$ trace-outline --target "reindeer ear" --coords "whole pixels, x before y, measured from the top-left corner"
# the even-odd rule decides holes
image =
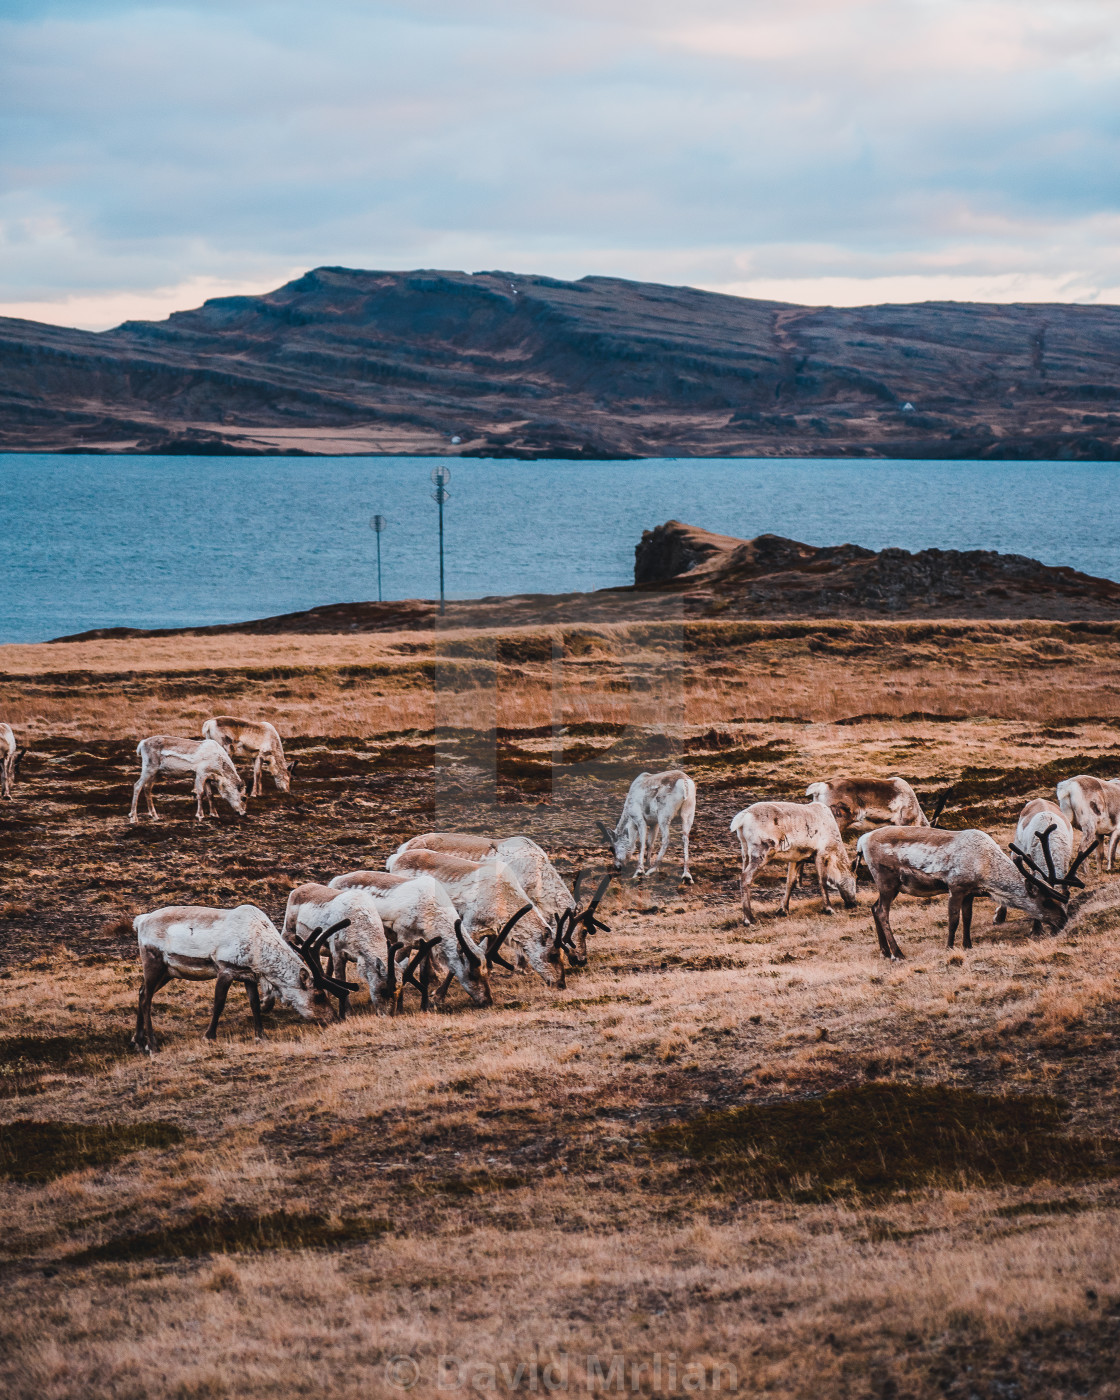
[[[613,851],[614,839],[614,833],[608,828],[604,822],[598,820],[596,824],[606,839],[608,845]]]

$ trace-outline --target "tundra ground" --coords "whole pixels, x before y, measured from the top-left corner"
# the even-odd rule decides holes
[[[778,878],[760,882],[757,925],[741,925],[729,818],[752,799],[801,796],[808,781],[842,772],[903,773],[926,798],[948,787],[947,826],[981,825],[1006,842],[1022,802],[1076,771],[1120,775],[1120,687],[1113,629],[1030,623],[683,629],[683,665],[652,633],[607,626],[547,640],[529,632],[454,642],[453,680],[426,637],[179,639],[3,648],[0,711],[30,744],[15,802],[0,807],[0,1173],[7,1178],[0,1213],[0,1382],[12,1397],[353,1395],[506,1393],[539,1389],[901,1396],[1116,1395],[1120,1321],[1120,1143],[1116,1131],[1120,1030],[1120,878],[1093,876],[1062,936],[1034,939],[1016,914],[998,929],[980,902],[973,951],[945,949],[945,901],[899,901],[894,920],[906,961],[879,958],[863,884],[858,909],[824,918],[815,888],[794,895],[792,918],[777,918]],[[616,812],[630,777],[655,763],[684,765],[699,783],[692,889],[679,890],[676,834],[665,879],[615,886],[589,964],[556,993],[531,978],[494,975],[495,1009],[478,1012],[455,990],[440,1014],[371,1018],[362,995],[349,1022],[320,1031],[277,1011],[257,1044],[242,994],[233,989],[216,1045],[202,1043],[212,986],[173,984],[156,997],[157,1057],[128,1052],[138,978],[130,914],[165,903],[257,903],[278,919],[291,884],[371,864],[432,822],[532,833],[565,871],[606,868],[593,821]],[[126,825],[136,740],[147,732],[195,733],[208,713],[277,715],[298,767],[291,794],[251,802],[249,819],[195,824],[189,784],[157,787],[160,824]],[[479,750],[469,722],[488,707],[494,729],[493,808],[476,808]]]

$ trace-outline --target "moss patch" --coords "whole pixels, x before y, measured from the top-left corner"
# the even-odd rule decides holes
[[[965,1088],[881,1083],[839,1089],[815,1098],[753,1105],[706,1114],[687,1123],[662,1128],[649,1135],[654,1148],[691,1159],[689,1169],[723,1188],[744,1190],[754,1197],[822,1201],[848,1195],[879,1197],[928,1185],[957,1186],[982,1183],[1027,1184],[1038,1180],[1067,1181],[1120,1174],[1120,1142],[1113,1139],[1079,1138],[1062,1133],[1063,1106],[1050,1097],[982,1095]]]
[[[0,1125],[0,1175],[25,1183],[42,1183],[74,1170],[106,1164],[126,1154],[146,1148],[165,1148],[183,1141],[184,1133],[174,1125],[162,1122],[129,1124],[89,1124],[70,1122],[25,1120]]]
[[[381,1236],[391,1230],[391,1222],[381,1219],[350,1218],[333,1221],[323,1214],[281,1211],[264,1214],[223,1212],[213,1215],[198,1215],[181,1224],[145,1232],[116,1237],[71,1256],[70,1262],[77,1264],[154,1257],[176,1258],[235,1252],[262,1252],[290,1249],[328,1248]]]

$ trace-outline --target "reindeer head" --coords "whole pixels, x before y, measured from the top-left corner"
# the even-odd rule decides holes
[[[856,881],[845,849],[842,843],[828,848],[824,855],[824,868],[826,882],[839,893],[846,908],[853,908],[857,905],[856,890]]]
[[[489,979],[489,964],[486,951],[475,944],[462,932],[462,919],[456,919],[454,925],[457,945],[462,962],[460,982],[476,1006],[491,1006],[493,1002]]]
[[[270,771],[278,791],[285,793],[290,792],[291,776],[298,763],[297,758],[287,762],[270,752],[268,762]]]
[[[1099,837],[1083,850],[1063,877],[1057,874],[1050,846],[1050,837],[1057,828],[1052,824],[1038,834],[1047,867],[1045,872],[1030,855],[1011,842],[1009,848],[1013,854],[1014,862],[1024,880],[1027,892],[1033,902],[1035,916],[1055,932],[1059,932],[1068,921],[1070,912],[1069,906],[1074,887],[1084,889],[1084,882],[1078,877],[1077,870],[1101,841]]]
[[[635,841],[635,834],[632,824],[628,821],[621,824],[619,830],[613,831],[601,820],[596,823],[604,838],[613,858],[616,872],[622,870],[632,851]]]
[[[216,784],[218,795],[239,815],[244,816],[247,812],[245,783],[230,764],[230,772],[220,768],[214,773],[212,781]]]
[[[328,993],[339,999],[338,1013],[330,1013],[327,1019],[344,1019],[349,992],[359,990],[358,984],[335,979],[324,972],[321,960],[322,947],[337,932],[350,925],[347,918],[325,929],[315,929],[303,942],[293,937],[293,946],[306,966],[299,969],[297,978],[284,984],[275,984],[282,1001],[305,1019],[322,1020],[313,998],[316,992]]]

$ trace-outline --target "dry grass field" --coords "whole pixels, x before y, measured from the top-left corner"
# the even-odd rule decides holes
[[[779,879],[760,881],[757,925],[741,925],[729,818],[752,799],[801,796],[808,781],[841,772],[907,775],[925,798],[949,788],[945,825],[984,827],[1006,843],[1022,802],[1077,771],[1120,776],[1120,624],[1000,623],[712,623],[337,637],[183,637],[0,648],[0,711],[29,746],[15,801],[0,808],[0,1387],[15,1400],[565,1393],[994,1398],[1120,1395],[1119,877],[1092,877],[1062,935],[1035,939],[1020,916],[992,928],[990,904],[978,904],[973,951],[945,949],[945,901],[899,901],[894,920],[906,961],[879,958],[864,883],[858,909],[824,918],[815,890],[795,894],[792,918],[776,917]],[[442,1012],[372,1018],[362,993],[348,1022],[321,1030],[276,1011],[255,1043],[243,992],[232,991],[216,1045],[202,1042],[213,984],[172,984],[155,998],[158,1056],[128,1052],[139,975],[130,915],[165,903],[257,903],[278,919],[291,884],[382,861],[403,838],[437,824],[534,835],[564,871],[605,868],[593,821],[613,815],[635,771],[679,761],[700,786],[691,889],[670,878],[613,887],[589,964],[556,993],[532,978],[494,974],[495,1009],[475,1010],[456,988]],[[215,711],[274,716],[300,765],[290,794],[251,802],[249,818],[195,824],[189,784],[157,787],[158,825],[127,826],[136,739],[149,732],[193,733]],[[470,728],[492,729],[490,757]]]

